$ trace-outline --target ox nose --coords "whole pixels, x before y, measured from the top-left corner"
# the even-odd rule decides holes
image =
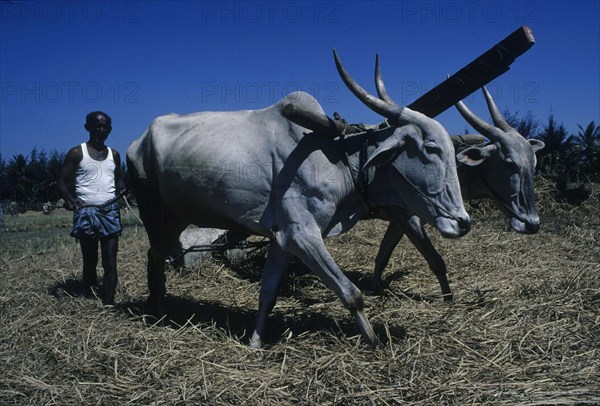
[[[539,221],[536,221],[532,222],[527,222],[526,225],[527,232],[531,234],[534,234],[538,232],[540,228],[540,223]]]
[[[471,222],[469,217],[467,216],[465,217],[460,217],[456,220],[458,221],[458,225],[462,232],[461,236],[467,234],[470,230],[471,226]]]

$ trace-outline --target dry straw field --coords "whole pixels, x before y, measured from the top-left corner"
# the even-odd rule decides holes
[[[265,350],[251,350],[247,344],[256,313],[262,252],[255,252],[246,262],[233,266],[214,258],[197,267],[169,271],[167,309],[170,322],[163,325],[144,315],[146,291],[145,268],[147,243],[144,231],[129,215],[119,251],[119,284],[116,307],[103,307],[98,299],[81,295],[81,261],[78,246],[68,235],[70,214],[56,211],[48,216],[33,214],[4,219],[1,236],[0,321],[0,404],[168,404],[252,405],[417,404],[448,405],[486,404],[509,405],[600,404],[600,189],[593,185],[591,198],[578,207],[554,201],[552,186],[538,179],[538,199],[543,229],[532,237],[507,231],[507,221],[497,210],[484,203],[469,210],[474,220],[472,232],[460,240],[444,240],[431,231],[432,238],[447,262],[456,300],[450,304],[442,302],[437,281],[410,242],[402,240],[384,276],[384,293],[366,297],[367,312],[383,344],[373,351],[362,342],[351,316],[315,276],[291,272],[282,289],[272,320],[272,342]],[[386,225],[379,221],[366,221],[347,234],[328,240],[328,248],[339,264],[362,290],[369,287],[375,254]]]

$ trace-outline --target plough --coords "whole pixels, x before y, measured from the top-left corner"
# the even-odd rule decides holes
[[[216,253],[214,252],[220,253],[224,258],[224,253],[230,250],[239,250],[253,252],[268,245],[271,242],[267,240],[257,241],[252,241],[246,240],[250,235],[231,232],[225,232],[210,244],[198,244],[183,248],[178,252],[166,258],[166,264],[175,265],[186,255],[190,253]]]

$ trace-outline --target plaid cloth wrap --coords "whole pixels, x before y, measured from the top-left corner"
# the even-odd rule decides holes
[[[71,236],[77,238],[86,237],[90,238],[101,239],[120,235],[122,231],[119,208],[114,202],[108,205],[100,207],[86,207],[75,210],[73,216],[73,228],[71,232]]]

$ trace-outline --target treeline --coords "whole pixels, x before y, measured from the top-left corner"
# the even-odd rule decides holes
[[[538,153],[538,172],[554,181],[559,189],[567,188],[569,183],[584,184],[588,182],[600,182],[600,127],[593,121],[585,126],[579,124],[577,133],[569,134],[563,124],[557,122],[552,113],[543,125],[530,111],[523,116],[505,110],[504,115],[508,123],[519,131],[521,135],[527,138],[536,138],[545,142],[545,148]],[[57,202],[60,198],[57,185],[57,180],[66,153],[54,150],[50,153],[34,148],[29,155],[18,154],[7,160],[0,155],[0,200],[6,205],[11,202],[17,203],[21,210],[40,210],[44,202]],[[123,168],[125,174],[127,168]]]
[[[66,153],[54,150],[49,155],[42,149],[33,148],[29,155],[17,154],[7,161],[0,154],[0,201],[2,201],[2,208],[6,211],[8,203],[12,203],[11,211],[41,210],[43,202],[55,202],[59,200],[60,196],[57,185],[57,181]]]
[[[7,161],[0,154],[0,210],[14,214],[30,210],[41,211],[43,204],[49,202],[54,205],[61,200],[57,181],[67,152],[54,150],[48,154],[45,150],[34,147],[29,155],[17,154]],[[126,168],[123,163],[122,169],[126,178]]]
[[[504,114],[508,123],[516,129],[526,138],[536,138],[542,140],[545,144],[545,148],[538,153],[538,171],[544,175],[559,183],[572,182],[600,182],[600,128],[593,120],[585,126],[579,124],[577,133],[569,134],[563,124],[557,122],[553,114],[550,115],[546,123],[542,125],[529,111],[524,117],[518,117],[518,112],[513,114],[506,110]]]
[[[556,200],[573,204],[579,204],[588,199],[591,190],[586,185],[591,182],[600,183],[600,127],[593,121],[586,125],[577,124],[577,133],[569,133],[562,123],[558,123],[553,114],[549,116],[545,124],[542,124],[529,112],[522,118],[505,110],[504,114],[509,124],[518,130],[520,134],[527,138],[536,138],[545,142],[545,148],[537,153],[537,172],[554,183],[556,190],[554,197]]]

